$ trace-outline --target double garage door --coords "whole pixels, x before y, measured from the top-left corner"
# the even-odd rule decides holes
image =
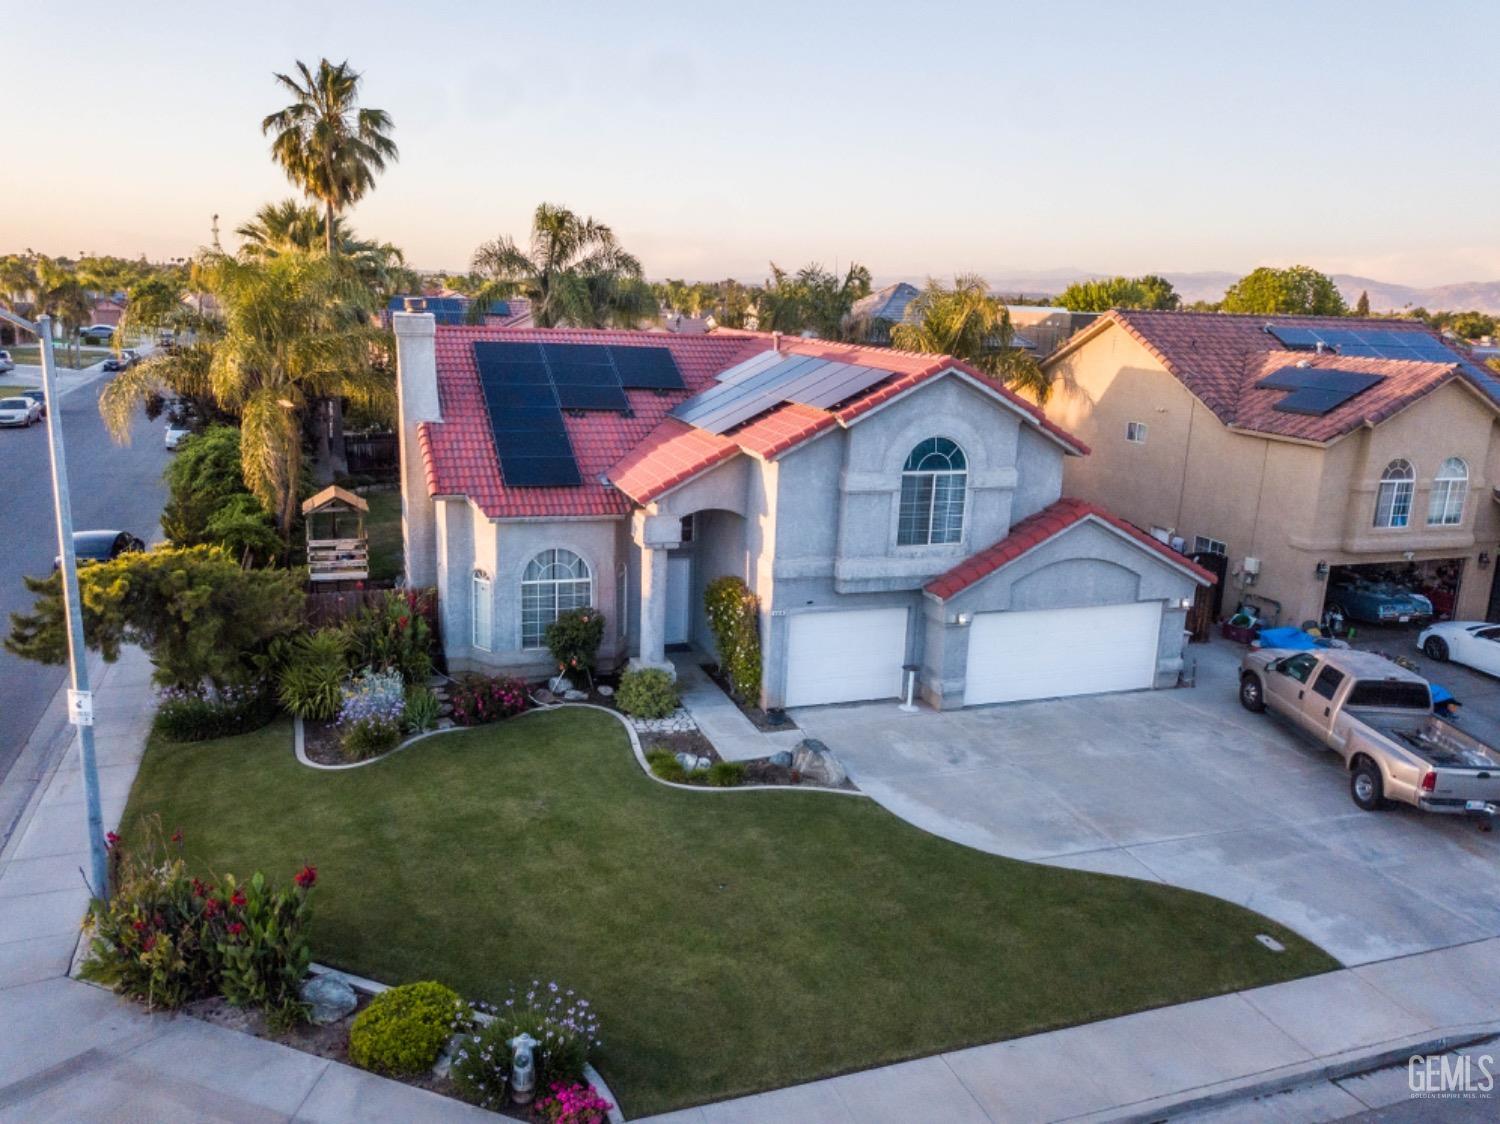
[[[1147,688],[1153,685],[1161,615],[1160,602],[1145,602],[1101,607],[976,614],[968,630],[969,644],[964,704],[971,705]],[[785,706],[791,707],[898,697],[907,649],[908,612],[906,608],[797,613],[789,618]]]

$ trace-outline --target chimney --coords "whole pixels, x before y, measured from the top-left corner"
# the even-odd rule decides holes
[[[436,507],[429,493],[417,430],[422,423],[442,421],[438,396],[435,351],[435,318],[431,313],[403,312],[392,314],[392,326],[396,341],[396,364],[398,403],[398,437],[401,463],[402,523],[406,583],[416,587],[433,586],[436,581]]]

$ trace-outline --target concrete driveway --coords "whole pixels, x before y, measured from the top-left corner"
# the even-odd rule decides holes
[[[1347,965],[1366,963],[1500,935],[1500,831],[1486,836],[1463,818],[1433,816],[1402,807],[1372,815],[1354,807],[1340,760],[1273,719],[1244,712],[1235,697],[1239,646],[1217,641],[1190,648],[1197,665],[1197,687],[906,715],[891,702],[794,710],[797,725],[835,750],[859,786],[889,810],[936,835],[1008,857],[1169,883],[1222,897],[1274,918],[1319,944]],[[1478,711],[1477,690],[1465,698]]]

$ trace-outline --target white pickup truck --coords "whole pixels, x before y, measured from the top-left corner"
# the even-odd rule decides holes
[[[1394,800],[1428,812],[1475,815],[1482,829],[1489,830],[1500,811],[1500,752],[1434,715],[1428,682],[1376,653],[1342,649],[1295,651],[1251,650],[1241,661],[1239,697],[1243,706],[1255,713],[1270,709],[1342,756],[1350,773],[1352,799],[1362,809],[1374,812]]]

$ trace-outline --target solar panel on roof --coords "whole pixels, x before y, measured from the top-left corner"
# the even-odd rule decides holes
[[[1287,348],[1295,350],[1300,349],[1313,349],[1319,338],[1315,332],[1305,328],[1275,325],[1267,325],[1266,330]]]
[[[663,347],[638,347],[610,346],[608,350],[622,385],[628,388],[653,389],[685,389],[685,384],[670,349]]]
[[[566,456],[502,458],[501,471],[506,484],[511,487],[577,486],[582,482],[576,462],[570,448]]]
[[[630,405],[624,391],[619,385],[594,385],[560,382],[555,384],[555,391],[559,405],[564,409],[628,412]]]
[[[524,384],[511,384],[494,382],[482,385],[484,396],[492,416],[499,410],[530,407],[534,408],[557,405],[555,393],[550,385]]]
[[[1324,367],[1284,367],[1261,379],[1255,384],[1257,388],[1291,391],[1272,406],[1279,411],[1320,416],[1335,409],[1382,381],[1384,377],[1363,372],[1347,371]]]
[[[574,363],[553,360],[547,364],[553,381],[556,385],[571,384],[621,387],[620,379],[612,366]]]
[[[480,341],[473,344],[476,362],[482,366],[487,359],[494,361],[514,361],[540,363],[544,361],[540,345],[532,342],[504,341]]]
[[[1330,412],[1340,406],[1352,396],[1341,391],[1306,388],[1292,392],[1275,404],[1273,408],[1279,411],[1316,416],[1321,416]]]
[[[544,358],[550,365],[559,362],[565,363],[610,366],[612,363],[609,346],[593,344],[544,343],[540,345]]]

